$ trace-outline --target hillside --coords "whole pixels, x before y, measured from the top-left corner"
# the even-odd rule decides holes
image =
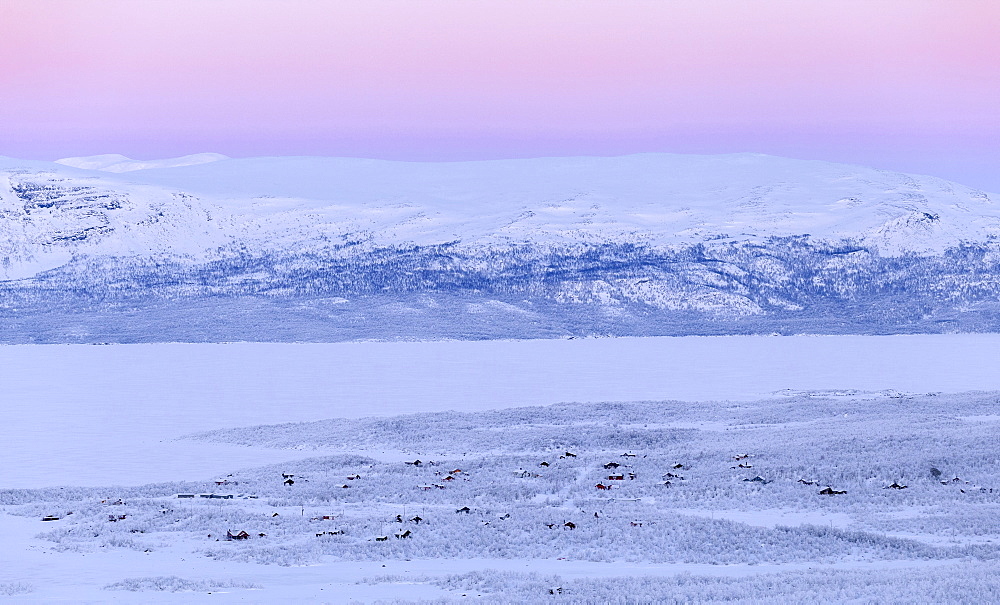
[[[414,163],[311,157],[228,159],[213,153],[146,163],[115,155],[65,159],[55,163],[0,159],[0,321],[7,342],[408,339],[413,338],[502,338],[717,333],[994,331],[999,270],[996,237],[1000,230],[1000,197],[939,179],[852,166],[751,154],[692,156],[664,154],[444,163]]]

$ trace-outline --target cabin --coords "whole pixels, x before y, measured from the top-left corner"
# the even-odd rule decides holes
[[[553,587],[549,589],[548,594],[552,595],[556,595],[564,593],[562,587]]]
[[[463,472],[462,469],[455,469],[450,472],[450,474],[454,475],[459,474]]]
[[[423,464],[422,460],[417,459],[411,462],[405,462],[405,464],[417,467],[421,467]]]
[[[181,494],[177,494],[176,497],[180,499],[187,499],[191,498],[191,499],[195,498],[195,494],[185,493]]]
[[[409,521],[418,524],[425,519],[419,516],[415,516],[409,519]]]
[[[613,481],[620,481],[625,479],[625,476],[621,474],[617,474],[613,475],[609,475],[606,480]]]
[[[377,536],[376,538],[375,536],[375,541],[386,541],[388,540],[388,536]]]
[[[471,509],[467,506],[463,506],[463,507],[456,510],[455,512],[458,513],[464,513],[468,514],[471,513]]]
[[[901,485],[896,482],[893,482],[892,484],[884,488],[885,489],[896,489],[898,490],[907,489],[908,486],[904,485]]]
[[[610,462],[606,464],[605,463],[604,468],[608,470],[615,469],[619,468],[622,465],[616,462]]]
[[[455,477],[451,476],[453,475],[449,475],[443,478],[444,481],[451,481],[455,480]]]
[[[622,457],[626,457],[627,458],[631,457],[632,458],[636,457],[636,454],[630,453],[631,452],[627,452],[622,454]]]
[[[295,481],[291,478],[289,477],[284,480],[283,483],[285,486],[289,486],[294,485]]]
[[[834,490],[828,486],[819,492],[820,495],[832,495],[847,494],[846,490]]]
[[[563,525],[564,528],[572,530],[576,528],[576,524],[572,522],[565,522]]]
[[[797,482],[806,485],[815,485],[818,483],[815,481],[809,480],[805,480],[800,478]]]
[[[627,476],[629,480],[633,480],[637,478],[636,477],[637,475],[633,472],[629,472],[627,475]]]
[[[395,533],[394,536],[398,539],[406,539],[411,537],[412,533],[409,529],[404,531]]]
[[[61,520],[59,516],[52,515],[48,515],[44,517],[43,516],[42,521],[56,521]]]
[[[551,464],[546,461],[543,461],[539,463],[539,466],[544,467],[549,467],[550,465]]]
[[[685,468],[684,464],[678,463],[673,465],[670,468],[677,470]]]
[[[560,457],[563,458],[573,458],[577,457],[577,455],[568,451],[567,451]]]
[[[245,540],[251,537],[244,529],[234,534],[229,530],[227,530],[227,535],[226,540]]]
[[[599,490],[607,490],[611,489],[611,486],[604,485],[603,483],[599,483],[594,486]]]
[[[360,475],[356,474],[352,474],[354,475],[349,475],[347,478],[347,480],[355,480],[360,479]]]
[[[674,473],[669,472],[662,475],[663,480],[664,479],[671,479],[684,480],[684,477]]]
[[[771,482],[770,481],[765,479],[758,475],[750,479],[745,478],[741,481],[748,482],[757,482],[762,484],[766,484]]]
[[[289,473],[282,473],[282,478],[285,479],[290,479],[294,477],[296,475]]]

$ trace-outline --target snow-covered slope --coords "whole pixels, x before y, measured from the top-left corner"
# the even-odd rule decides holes
[[[130,172],[140,170],[177,167],[201,164],[227,159],[229,158],[221,154],[211,153],[201,153],[174,158],[155,160],[135,160],[119,154],[107,154],[92,156],[67,158],[56,160],[56,163],[72,167],[89,170],[95,170],[114,173]]]
[[[1,230],[6,247],[2,254],[8,278],[30,275],[33,267],[49,267],[72,254],[138,254],[156,252],[197,255],[231,241],[249,249],[317,245],[334,238],[371,238],[375,243],[431,245],[457,241],[467,245],[548,244],[631,242],[655,245],[691,244],[706,241],[762,241],[771,236],[809,235],[815,240],[858,240],[889,256],[904,252],[935,253],[962,242],[980,242],[1000,234],[1000,198],[941,179],[814,161],[800,161],[761,155],[694,156],[653,154],[607,158],[567,158],[449,163],[409,163],[336,158],[260,158],[228,160],[212,156],[210,163],[149,162],[139,171],[116,177],[96,171],[125,171],[120,155],[59,161],[89,170],[67,170],[63,165],[4,161],[0,175]]]
[[[406,296],[430,295],[419,304],[451,321],[455,314],[439,305],[441,295],[461,301],[492,338],[496,312],[519,319],[515,335],[541,315],[559,320],[533,335],[600,332],[638,334],[652,325],[644,312],[673,317],[678,313],[702,313],[739,318],[789,312],[799,318],[864,301],[864,314],[877,309],[889,293],[907,292],[905,314],[897,302],[889,309],[910,323],[935,315],[927,309],[968,310],[1000,293],[1000,197],[940,179],[846,165],[751,154],[703,156],[661,154],[443,163],[414,163],[342,158],[296,157],[229,159],[208,155],[130,165],[121,155],[71,159],[53,163],[0,159],[0,279],[39,305],[52,296],[32,290],[82,292],[101,300],[148,291],[167,297],[267,295],[269,301],[320,296],[344,302],[379,295],[383,304],[401,304]],[[605,318],[569,330],[563,312],[589,317],[595,313],[567,310],[574,305],[590,305]],[[372,326],[372,309],[357,309],[352,322]],[[979,249],[975,270],[956,255]],[[402,315],[379,308],[378,317]],[[351,337],[371,336],[363,326]]]

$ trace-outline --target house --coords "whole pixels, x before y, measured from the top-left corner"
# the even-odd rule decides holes
[[[816,481],[810,480],[805,480],[800,478],[797,482],[806,485],[816,485],[817,483]]]
[[[573,458],[577,457],[577,455],[568,451],[563,454],[562,458]]]
[[[245,540],[251,537],[245,530],[238,531],[240,532],[234,534],[229,530],[227,530],[227,535],[226,540]]]
[[[671,466],[672,469],[677,470],[685,468],[684,464],[678,463]]]
[[[549,589],[548,594],[553,595],[561,594],[564,592],[563,591],[562,587],[553,587]]]
[[[604,468],[608,470],[612,469],[616,469],[621,466],[619,463],[615,462],[610,462],[606,464],[605,463]]]
[[[831,495],[846,494],[846,491],[838,490],[834,490],[828,486],[819,492],[820,495]]]
[[[637,478],[636,477],[637,475],[633,472],[629,472],[628,475],[627,474],[629,480],[633,480]]]
[[[284,485],[289,486],[294,485],[295,481],[292,478],[288,477],[290,478],[286,478],[283,482]]]
[[[398,539],[403,539],[410,538],[410,537],[413,533],[409,530],[405,530],[405,531],[395,533],[394,536]]]
[[[419,467],[420,467],[424,464],[421,460],[417,459],[417,460],[410,462],[405,462],[405,464],[414,466]]]
[[[176,497],[180,499],[195,498],[195,494],[183,493],[185,494],[177,494]]]
[[[450,472],[450,474],[454,475],[459,474],[463,472],[462,469],[455,469]]]
[[[572,522],[566,522],[562,525],[566,528],[572,530],[576,528],[576,524]]]
[[[771,482],[770,481],[765,479],[758,475],[758,476],[753,477],[752,479],[747,479],[745,478],[741,481],[748,482],[757,482],[762,484],[766,484]]]
[[[898,490],[907,489],[908,486],[904,485],[901,485],[896,482],[893,482],[892,484],[884,488],[885,489],[896,489]]]
[[[625,458],[632,457],[636,457],[636,455],[632,453],[628,452],[622,454],[622,457],[627,457]]]
[[[596,488],[600,490],[607,490],[611,489],[611,486],[607,486],[601,483],[599,483],[595,485]]]
[[[360,475],[356,474],[352,474],[354,475],[350,475],[346,478],[349,480],[353,480],[360,479]]]
[[[684,480],[684,477],[674,473],[669,472],[662,475],[663,480],[664,479],[673,479]]]
[[[609,475],[606,480],[613,481],[620,481],[625,479],[625,476],[621,474],[617,474],[613,475]]]
[[[549,467],[550,465],[551,464],[546,461],[543,461],[539,463],[539,466],[545,467]]]
[[[289,473],[282,473],[282,478],[285,479],[290,479],[294,477],[296,475]]]
[[[412,522],[418,524],[425,519],[419,516],[414,516],[413,518],[409,519]]]
[[[377,536],[376,538],[375,536],[375,541],[386,541],[388,540],[388,536]]]
[[[61,520],[59,516],[52,515],[48,515],[44,517],[43,516],[42,521],[54,521]]]
[[[448,475],[442,480],[447,481],[452,481],[456,478],[451,475]]]
[[[455,512],[458,513],[464,513],[468,514],[471,513],[471,509],[467,506],[463,506],[463,507],[456,510]]]

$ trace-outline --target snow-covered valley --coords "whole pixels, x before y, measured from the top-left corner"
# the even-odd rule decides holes
[[[202,155],[143,162],[115,154],[48,162],[0,161],[0,593],[13,602],[490,602],[619,603],[658,602],[998,602],[1000,458],[996,433],[1000,387],[1000,209],[997,196],[934,178],[759,155],[562,158],[491,162],[409,163],[329,158],[249,158]]]
[[[1,490],[0,589],[19,602],[440,602],[474,599],[478,602],[622,603],[664,601],[811,602],[842,600],[985,602],[997,599],[1000,493],[995,422],[998,392],[909,394],[849,392],[796,392],[757,401],[660,401],[572,404],[285,423],[201,432],[178,441],[180,447],[208,444],[271,449],[253,466],[232,465],[212,475],[181,467],[185,479],[124,486],[110,479],[102,486]]]
[[[997,335],[961,335],[637,338],[527,341],[301,344],[20,345],[0,348],[4,408],[0,532],[0,592],[16,602],[451,602],[629,602],[707,600],[770,602],[870,599],[961,602],[996,599],[997,524],[1000,490],[996,442]],[[226,531],[251,537],[227,541]]]

